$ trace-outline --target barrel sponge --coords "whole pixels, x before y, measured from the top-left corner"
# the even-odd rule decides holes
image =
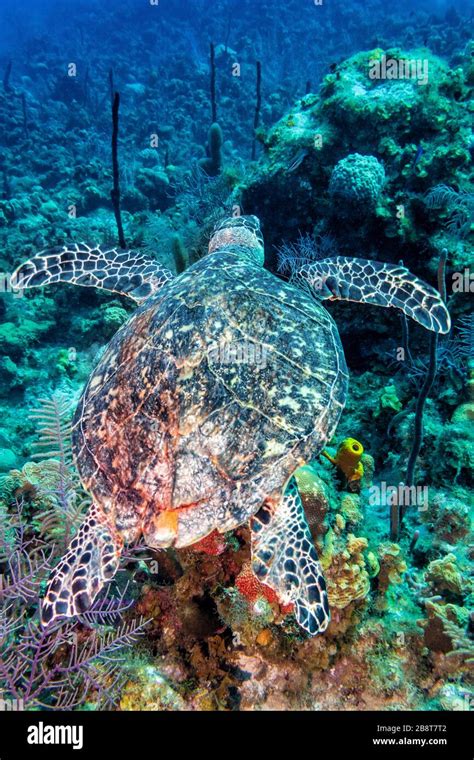
[[[337,163],[333,170],[330,181],[329,190],[331,196],[345,201],[350,205],[364,205],[369,208],[374,207],[382,189],[385,179],[385,172],[381,163],[374,157],[355,153],[349,155]]]

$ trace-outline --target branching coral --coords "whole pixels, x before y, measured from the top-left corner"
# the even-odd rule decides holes
[[[14,498],[24,498],[31,502],[35,510],[34,521],[40,528],[41,535],[57,542],[57,550],[62,553],[69,542],[71,534],[78,527],[91,501],[82,489],[77,473],[72,464],[72,454],[70,438],[70,422],[72,411],[71,400],[64,394],[58,392],[50,399],[43,399],[38,408],[29,416],[39,424],[39,441],[34,445],[39,451],[32,456],[42,459],[39,463],[31,462],[25,464],[21,471],[12,471],[4,480],[2,486],[3,496],[7,495],[9,489]]]
[[[57,392],[50,398],[44,398],[40,400],[38,407],[28,415],[35,421],[38,427],[38,440],[35,445],[38,452],[33,457],[42,459],[55,458],[65,466],[70,465],[72,458],[70,437],[71,427],[72,406],[71,401],[64,393]]]
[[[22,500],[30,505],[33,511],[33,526],[38,528],[42,537],[57,542],[56,550],[60,553],[64,550],[72,533],[79,525],[91,501],[82,490],[77,473],[72,464],[72,456],[70,440],[70,422],[72,407],[70,399],[64,394],[58,392],[50,399],[43,399],[37,409],[29,417],[39,424],[39,441],[34,445],[39,451],[32,455],[42,461],[26,463],[21,470],[13,470],[0,481],[0,496],[7,504]]]

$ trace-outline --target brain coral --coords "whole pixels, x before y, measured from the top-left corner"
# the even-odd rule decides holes
[[[349,155],[337,163],[333,170],[330,181],[329,190],[331,196],[345,201],[351,206],[365,206],[368,211],[375,206],[385,180],[385,172],[383,167],[375,157],[355,153]]]

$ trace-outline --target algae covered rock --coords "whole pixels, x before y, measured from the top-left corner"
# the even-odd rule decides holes
[[[432,561],[429,565],[425,574],[426,580],[432,583],[436,592],[441,593],[445,591],[451,592],[456,595],[462,596],[464,588],[464,583],[454,554],[449,554],[441,559]]]
[[[357,537],[352,534],[343,537],[339,532],[329,530],[325,542],[324,551],[321,557],[321,562],[326,574],[329,602],[331,607],[342,610],[348,607],[351,603],[366,597],[370,588],[370,581],[363,552],[368,548],[368,540],[363,537]]]
[[[378,560],[380,568],[377,578],[378,581],[377,590],[376,608],[380,610],[386,609],[389,603],[387,593],[391,585],[402,583],[403,576],[407,569],[407,565],[400,546],[395,543],[384,542],[377,547]]]
[[[185,702],[179,693],[157,667],[150,663],[138,661],[131,669],[131,679],[125,684],[121,695],[120,706],[121,710],[140,711],[185,710]]]
[[[0,448],[0,472],[8,472],[11,470],[13,470],[17,463],[18,459],[16,454],[13,450],[6,448]]]
[[[436,542],[442,541],[454,545],[463,540],[469,533],[471,529],[471,515],[474,504],[474,499],[470,493],[460,490],[458,494],[449,494],[444,491],[434,494],[432,501],[432,509],[424,514],[424,521],[430,525],[435,537]]]
[[[136,189],[141,193],[143,197],[147,199],[152,209],[165,209],[170,205],[169,188],[169,179],[165,171],[143,167],[137,172],[136,179]]]
[[[468,631],[469,617],[468,611],[454,604],[445,604],[430,600],[426,600],[425,604],[426,616],[416,622],[423,631],[423,640],[425,645],[431,652],[447,654],[452,658],[452,664],[455,668],[456,663],[454,658],[458,658],[462,662],[472,666],[474,662],[474,648]]]
[[[362,246],[369,239],[382,235],[388,242],[385,248],[395,260],[402,258],[408,264],[410,253],[403,245],[409,240],[420,251],[432,235],[435,218],[426,207],[426,193],[440,181],[469,191],[471,120],[468,103],[470,93],[461,73],[451,70],[446,62],[425,49],[376,48],[359,52],[336,65],[324,79],[318,94],[309,93],[295,103],[264,137],[265,152],[256,168],[239,189],[242,205],[257,214],[269,230],[267,240],[276,243],[297,233],[298,225],[293,220],[303,220],[306,227],[316,226],[319,232],[338,225],[338,244],[353,256],[356,242]],[[384,61],[419,61],[422,66],[419,74],[397,78],[385,76]],[[357,208],[361,222],[355,230],[352,223]],[[370,74],[376,65],[383,66],[379,78]]]

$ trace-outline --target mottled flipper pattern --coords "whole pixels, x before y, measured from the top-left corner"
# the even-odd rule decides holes
[[[328,625],[330,618],[328,601],[325,582],[295,481],[292,479],[277,507],[263,506],[251,521],[252,541],[252,569],[259,580],[272,588],[284,604],[294,603],[296,619],[300,626],[312,636],[324,632]]]
[[[309,263],[303,263],[299,266],[295,266],[291,281],[296,285],[300,285],[307,288],[320,299],[344,300],[369,303],[385,307],[397,308],[429,330],[444,334],[450,331],[450,315],[440,295],[437,290],[412,274],[403,266],[356,258],[337,257]]]
[[[159,290],[168,282],[173,279],[173,274],[154,260],[138,252],[129,250],[105,249],[80,243],[51,248],[40,252],[16,269],[12,277],[15,288],[22,289],[47,285],[52,283],[63,282],[80,286],[100,288],[125,295],[140,303]]]
[[[41,620],[44,627],[58,618],[69,618],[88,610],[104,584],[112,579],[118,568],[123,542],[117,531],[110,526],[101,508],[93,503],[76,536],[72,540],[66,553],[51,574],[41,609]]]

